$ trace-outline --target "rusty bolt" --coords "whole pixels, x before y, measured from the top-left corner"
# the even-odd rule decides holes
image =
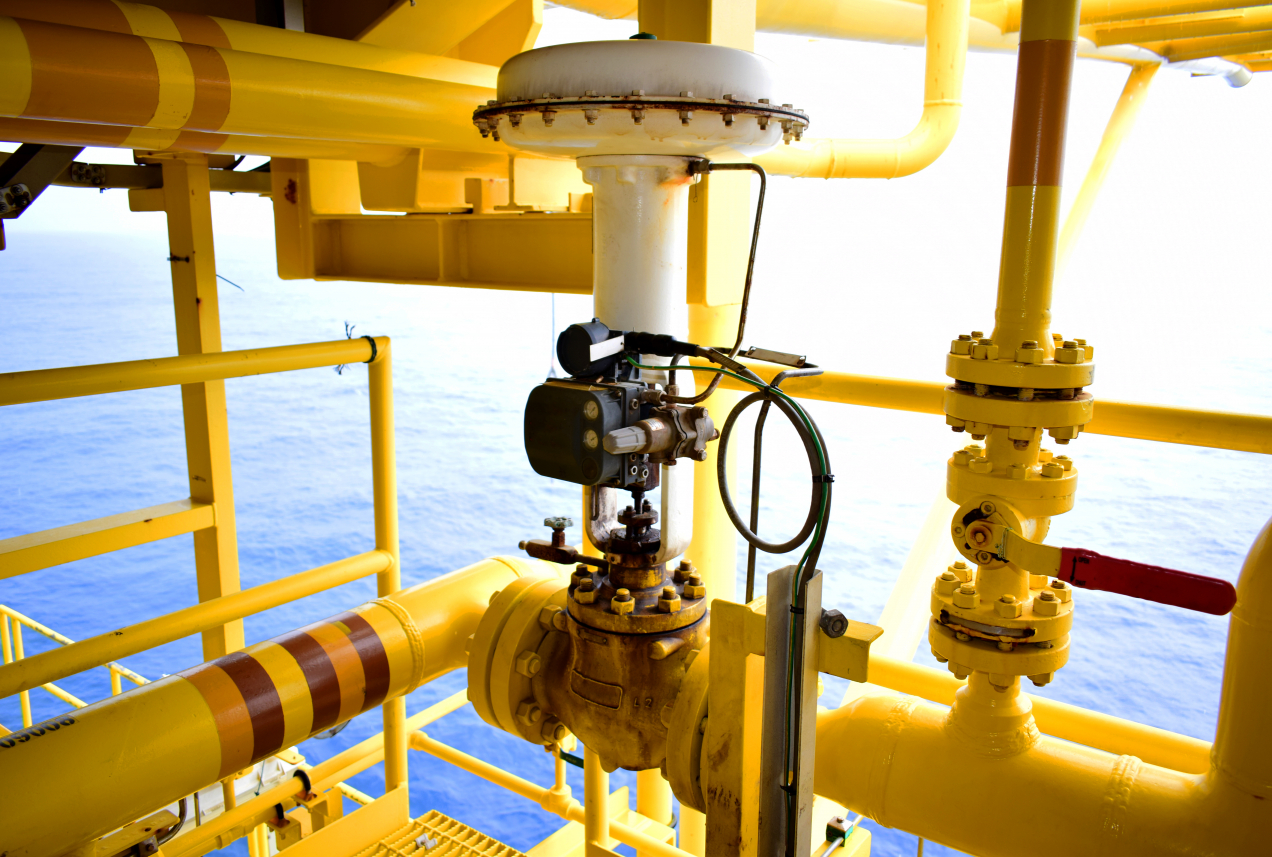
[[[682,605],[681,600],[674,586],[665,586],[658,603],[658,607],[660,611],[670,613],[679,612]]]
[[[674,571],[672,576],[675,583],[684,583],[687,579],[695,570],[693,565],[687,560],[682,559]]]
[[[996,559],[995,555],[988,551],[979,551],[976,556],[977,562],[981,565],[987,565]]]
[[[527,650],[522,652],[517,658],[515,662],[515,671],[526,677],[531,678],[538,674],[542,668],[542,660],[535,652]]]
[[[1058,599],[1062,602],[1070,602],[1072,597],[1072,592],[1069,586],[1064,581],[1056,579],[1051,581],[1050,587]]]
[[[526,699],[520,703],[516,713],[517,718],[525,725],[532,726],[539,724],[543,717],[542,709],[531,699]]]
[[[634,601],[628,589],[619,588],[616,592],[610,603],[610,608],[612,612],[621,615],[631,614],[634,609]]]
[[[1003,595],[994,605],[995,611],[998,615],[1004,618],[1016,618],[1020,616],[1022,612],[1022,606],[1013,595]]]
[[[984,333],[981,331],[972,331],[970,335],[972,339],[980,340],[984,337]]]
[[[578,564],[575,568],[571,575],[571,579],[570,586],[575,587],[581,585],[583,581],[592,579],[593,570],[589,566],[582,564]]]
[[[575,591],[573,596],[576,602],[582,604],[590,604],[595,603],[596,597],[596,593],[592,579],[583,580]]]
[[[970,583],[964,583],[954,593],[953,598],[955,606],[966,609],[972,609],[976,607],[976,587]]]
[[[849,620],[838,610],[823,610],[820,618],[819,625],[828,637],[835,638],[842,637],[847,630],[849,625]]]
[[[996,510],[996,506],[990,501],[986,501],[980,504],[979,509],[984,515],[989,516],[995,514]]]
[[[1038,342],[1034,340],[1027,340],[1022,342],[1021,346],[1022,348],[1031,349],[1038,348]]]
[[[683,589],[683,597],[690,599],[699,599],[705,597],[706,590],[701,577],[696,573],[690,575]]]

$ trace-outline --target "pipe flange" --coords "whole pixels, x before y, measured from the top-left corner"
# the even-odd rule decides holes
[[[946,662],[949,670],[958,678],[965,678],[972,670],[988,673],[992,684],[1005,687],[1007,678],[1028,676],[1037,684],[1045,684],[1068,660],[1070,638],[1067,634],[1056,639],[1032,643],[1002,644],[964,634],[942,624],[934,618],[929,624],[929,640],[934,656]]]
[[[1009,359],[978,359],[970,355],[950,353],[946,359],[946,375],[962,383],[1014,388],[1027,388],[1053,390],[1084,388],[1094,382],[1095,363],[1088,361],[1078,363],[1060,363],[1052,362],[1024,363]]]
[[[667,755],[664,774],[676,798],[684,805],[701,812],[706,812],[702,773],[706,768],[702,761],[706,717],[708,712],[709,665],[709,644],[692,655],[668,722]]]
[[[1040,398],[1035,392],[1030,400],[1021,400],[1016,387],[1005,393],[997,392],[1003,388],[992,388],[979,395],[974,390],[963,390],[952,385],[945,388],[943,410],[948,417],[965,421],[1001,426],[1021,426],[1045,428],[1086,425],[1093,417],[1094,398],[1089,392],[1073,393],[1071,398]]]
[[[676,584],[673,577],[669,576],[655,586],[643,589],[629,590],[632,608],[621,612],[613,609],[612,603],[620,588],[606,576],[594,584],[594,594],[584,601],[572,596],[568,602],[569,615],[584,626],[603,632],[640,635],[665,633],[692,625],[706,614],[708,605],[704,587],[696,587],[687,581]],[[674,587],[682,607],[676,612],[666,612],[659,604],[666,586]]]
[[[953,501],[971,507],[986,499],[1007,498],[1019,515],[1031,518],[1051,517],[1068,511],[1074,507],[1078,470],[1070,458],[1053,456],[1049,451],[1041,451],[1037,464],[1031,467],[1020,465],[1003,468],[994,465],[979,447],[968,447],[954,453],[947,463],[947,496]],[[993,550],[982,545],[963,547],[962,533],[953,533],[960,552],[969,559],[976,560],[976,554],[984,550]]]
[[[565,608],[567,582],[555,577],[528,576],[514,581],[494,596],[470,644],[469,659],[469,696],[477,713],[489,724],[533,743],[545,745],[556,743],[556,735],[543,727],[552,719],[536,694],[535,682],[545,659],[543,649],[553,634],[559,634],[552,625],[545,626],[541,620],[545,607]]]

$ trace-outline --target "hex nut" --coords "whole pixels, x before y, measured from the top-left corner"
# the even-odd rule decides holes
[[[953,601],[956,607],[967,609],[975,609],[977,602],[976,589],[974,585],[969,583],[963,583],[953,594]]]
[[[696,573],[690,575],[683,589],[682,597],[689,599],[699,599],[705,597],[706,589],[701,577]]]
[[[984,474],[992,472],[993,466],[987,457],[983,456],[972,460],[968,464],[969,470],[976,473],[980,473]]]
[[[1056,616],[1060,614],[1061,603],[1054,591],[1048,590],[1044,590],[1035,597],[1033,601],[1033,611],[1036,615],[1043,616]]]
[[[542,668],[542,660],[535,652],[527,650],[519,654],[515,662],[515,671],[528,678],[532,678],[540,672]]]
[[[991,686],[1000,691],[1005,691],[1015,684],[1016,679],[1016,675],[996,674],[992,673],[988,675],[988,680]]]
[[[955,465],[966,466],[977,457],[977,454],[965,449],[954,452],[952,459]]]
[[[1054,462],[1049,462],[1042,465],[1040,470],[1041,474],[1044,478],[1059,478],[1064,476],[1064,468],[1060,465]]]
[[[970,354],[972,346],[971,337],[962,333],[959,337],[951,342],[950,353],[958,355],[966,355]]]
[[[1065,472],[1069,472],[1073,466],[1073,461],[1068,455],[1058,455],[1054,457],[1054,462],[1060,465]]]
[[[997,360],[999,353],[999,346],[988,339],[980,339],[976,344],[972,346],[971,353],[972,359],[981,360]]]
[[[964,582],[970,581],[971,570],[967,563],[962,560],[957,560],[946,569]]]
[[[1013,595],[1003,595],[994,605],[995,612],[1000,616],[1004,618],[1017,618],[1021,616],[1022,612],[1022,606]]]
[[[970,667],[950,661],[946,665],[947,667],[954,676],[960,680],[964,680],[970,675],[971,669]]]
[[[616,592],[610,603],[610,610],[615,613],[621,615],[631,614],[634,610],[635,602],[631,595],[629,590],[620,588]]]
[[[541,610],[539,618],[540,625],[547,630],[551,630],[556,628],[556,617],[564,612],[562,608],[555,605],[548,605]]]
[[[996,513],[996,506],[990,501],[985,501],[980,504],[979,509],[984,515],[989,516]]]
[[[972,331],[970,335],[973,340],[978,340],[984,337],[984,333],[981,331]]]
[[[677,583],[684,583],[686,579],[696,571],[696,570],[690,561],[682,559],[676,568],[673,573],[673,580]]]
[[[1048,428],[1048,434],[1058,442],[1063,444],[1077,437],[1080,428],[1076,426],[1066,426],[1052,427]]]
[[[838,610],[832,609],[830,610],[823,610],[819,622],[819,626],[826,635],[831,638],[837,638],[842,637],[849,627],[849,620]]]
[[[658,608],[660,612],[672,613],[680,611],[682,606],[681,600],[674,586],[666,586],[663,590],[658,602]]]
[[[935,589],[938,595],[950,597],[961,584],[960,578],[954,573],[950,571],[944,571],[937,579],[935,583]]]
[[[582,604],[593,604],[596,600],[596,591],[590,579],[582,583],[576,589],[573,595],[575,602]]]
[[[1032,440],[1037,430],[1031,426],[1010,426],[1008,429],[1008,438],[1014,440]]]
[[[1086,361],[1086,348],[1079,346],[1076,342],[1067,340],[1062,342],[1061,346],[1055,349],[1055,362],[1065,364],[1078,364]]]
[[[1068,584],[1061,580],[1056,579],[1051,582],[1050,586],[1052,591],[1061,602],[1070,602],[1072,598],[1072,591]]]
[[[1011,479],[1018,480],[1025,480],[1028,475],[1028,467],[1022,464],[1017,463],[1009,465],[1008,472]]]
[[[517,719],[525,725],[529,726],[533,726],[539,723],[543,717],[542,709],[531,699],[526,699],[521,702],[516,713]]]
[[[1027,676],[1036,687],[1042,687],[1051,682],[1054,676],[1054,672]]]
[[[1030,364],[1035,364],[1042,363],[1046,353],[1039,347],[1037,342],[1032,340],[1023,341],[1021,346],[1016,349],[1015,356],[1016,362]]]
[[[550,718],[544,722],[540,732],[542,739],[554,744],[559,744],[567,739],[570,735],[568,728],[556,718]]]
[[[996,559],[996,556],[988,551],[979,551],[976,556],[977,562],[981,565],[988,565]]]

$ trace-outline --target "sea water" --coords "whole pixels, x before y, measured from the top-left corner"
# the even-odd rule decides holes
[[[214,207],[220,291],[223,348],[233,350],[373,334],[392,337],[404,584],[418,583],[542,536],[545,515],[578,515],[578,490],[534,475],[521,447],[521,411],[528,391],[550,373],[553,331],[591,315],[589,298],[383,284],[280,281],[275,274],[268,200],[218,194]],[[1269,131],[1268,89],[1260,78],[1245,91],[1162,73],[1054,296],[1056,329],[1096,345],[1095,397],[1272,414],[1267,244],[1271,182],[1258,145]],[[976,55],[969,58],[964,126],[948,152],[928,172],[896,182],[770,181],[747,344],[801,353],[834,370],[940,381],[949,338],[992,325],[1013,57]],[[52,188],[20,222],[8,222],[9,248],[0,255],[0,372],[174,355],[168,248],[161,214],[128,214],[123,194]],[[252,586],[364,551],[373,547],[366,366],[234,379],[226,383],[242,586]],[[1076,508],[1054,520],[1048,541],[1235,580],[1248,545],[1272,512],[1267,456],[1084,434],[1065,449],[1082,472]],[[179,389],[166,388],[0,409],[0,539],[174,500],[188,495]],[[933,499],[943,490],[945,461],[968,437],[950,434],[939,417],[814,402],[807,405],[827,437],[836,482],[834,514],[821,564],[826,573],[825,603],[856,619],[875,621]],[[1078,592],[1070,663],[1037,694],[1208,740],[1214,737],[1227,620],[1101,593]],[[78,640],[194,603],[192,537],[182,536],[0,582],[0,601]],[[906,111],[879,120],[889,100],[916,99],[922,51],[761,36],[758,49],[795,68],[819,133],[880,137],[906,131]],[[411,754],[412,807],[417,813],[435,808],[525,851],[562,823],[530,803],[424,754]],[[776,413],[767,430],[762,523],[769,535],[797,528],[807,498],[806,463]],[[552,757],[484,724],[468,706],[429,727],[429,734],[536,782],[551,783]],[[1078,64],[1069,163],[1086,166],[1125,72],[1106,65]],[[266,639],[375,597],[366,579],[245,619],[248,642]],[[541,43],[625,35],[632,26],[552,9]],[[122,661],[151,680],[200,661],[200,640],[193,636]],[[314,764],[381,730],[379,713],[369,711],[332,739],[307,741],[297,749]],[[407,698],[411,713],[466,687],[463,671],[433,682]],[[879,855],[913,854],[915,837],[869,823]],[[90,702],[110,693],[104,669],[59,682]],[[66,707],[39,689],[30,696],[37,721]],[[369,795],[384,792],[379,765],[350,781]],[[0,700],[0,724],[20,724],[18,700]],[[836,705],[845,683],[828,679],[823,705]],[[27,654],[45,650],[49,643],[28,630]],[[745,461],[733,492],[749,497]],[[760,555],[761,573],[791,560]],[[611,785],[634,787],[634,776],[616,771]],[[581,772],[571,768],[571,786],[582,796]],[[924,645],[915,660],[937,667]]]

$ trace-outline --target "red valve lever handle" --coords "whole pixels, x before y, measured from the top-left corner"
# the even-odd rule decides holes
[[[1093,551],[1074,548],[1061,548],[1061,562],[1058,577],[1077,587],[1094,590],[1113,592],[1151,601],[1215,615],[1228,614],[1236,603],[1236,591],[1232,584],[1224,580],[1102,555]]]

